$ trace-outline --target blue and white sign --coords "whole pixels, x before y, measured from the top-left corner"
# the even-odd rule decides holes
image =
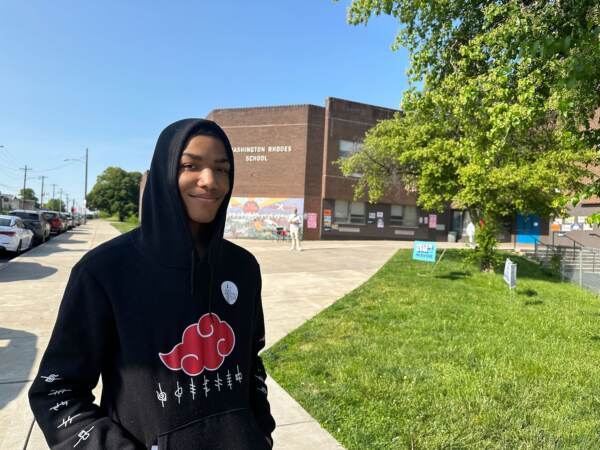
[[[508,257],[505,262],[504,273],[504,280],[508,285],[510,290],[516,288],[517,274],[517,264],[513,263]]]
[[[413,259],[428,262],[436,262],[436,242],[420,241],[414,241],[413,254]]]

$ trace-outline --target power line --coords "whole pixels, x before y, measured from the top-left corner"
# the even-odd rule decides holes
[[[7,171],[6,170],[3,166],[0,166],[0,172],[5,176],[16,180],[20,180],[20,176],[17,176],[17,174],[14,174]]]
[[[12,186],[1,183],[0,182],[0,186],[2,186],[7,188],[14,189],[18,190],[20,188],[18,187]]]
[[[4,150],[7,156],[11,158],[16,160],[17,158],[16,159],[9,150],[4,146],[1,147],[4,149]]]
[[[37,170],[34,172],[39,173],[43,173],[52,171],[59,170],[63,168],[67,167],[73,164],[73,162],[68,162],[68,163],[52,168],[40,170]]]
[[[0,157],[1,155],[0,162],[1,164],[2,162],[2,167],[15,171],[19,171],[19,169],[11,166],[12,165],[8,165],[13,163],[13,161],[8,160],[0,151]]]
[[[0,151],[0,157],[2,157],[2,161],[0,161],[5,168],[15,171],[19,172],[19,169],[14,167],[9,166],[8,164],[14,162],[9,160],[11,159],[16,160],[16,158],[12,157],[4,145],[0,145],[0,150],[1,150],[3,150],[5,154],[4,154]]]

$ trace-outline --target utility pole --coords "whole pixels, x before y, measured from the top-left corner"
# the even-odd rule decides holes
[[[56,184],[52,184],[53,189],[52,192],[52,199],[56,198],[55,197],[55,189],[57,185]]]
[[[63,189],[61,188],[59,192],[59,201],[59,212],[62,212],[63,206],[62,195],[63,197]]]
[[[89,157],[88,159],[89,153],[88,149],[86,146],[85,161],[81,159],[66,159],[63,161],[75,161],[84,162],[85,164],[85,170],[84,193],[83,212],[84,218],[84,224],[87,223],[87,192],[88,170],[88,163]]]
[[[85,170],[85,179],[84,200],[84,224],[88,223],[87,222],[87,188],[88,168],[88,149],[86,146]]]
[[[42,180],[41,196],[40,203],[40,207],[43,208],[44,200],[44,180],[49,177],[46,176],[41,176],[37,178]]]
[[[69,213],[68,212],[69,204],[69,195],[70,194],[66,193],[66,199],[65,212]]]
[[[24,170],[24,182],[22,196],[22,203],[21,208],[24,209],[25,193],[27,177],[27,172],[31,170],[32,170],[32,168],[28,168],[26,164],[24,168],[20,168],[20,170]]]

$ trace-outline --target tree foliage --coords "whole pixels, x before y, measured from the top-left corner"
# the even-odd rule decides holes
[[[45,207],[48,210],[53,211],[64,212],[65,210],[65,205],[63,201],[59,199],[53,198],[46,202]]]
[[[137,172],[129,172],[117,167],[108,167],[97,179],[96,183],[87,197],[88,207],[94,209],[98,209],[112,215],[116,214],[121,222],[122,221],[138,212],[139,187],[141,179],[141,173]]]
[[[600,7],[597,1],[575,0],[552,1],[504,0],[354,0],[349,9],[349,23],[366,24],[373,15],[388,14],[398,19],[401,28],[394,45],[407,47],[412,62],[409,73],[412,86],[403,96],[402,111],[390,120],[381,122],[367,133],[364,150],[340,162],[345,174],[364,173],[356,188],[357,196],[367,192],[371,201],[379,199],[397,181],[419,192],[418,203],[425,209],[442,211],[450,203],[469,210],[475,219],[484,218],[490,226],[518,212],[545,215],[562,214],[573,196],[585,191],[584,177],[593,177],[587,167],[597,162],[598,131],[590,127],[590,120],[600,104]]]
[[[35,207],[39,207],[38,199],[35,195],[35,193],[33,189],[30,188],[20,189],[20,195],[21,199],[26,200],[33,200],[34,202]]]

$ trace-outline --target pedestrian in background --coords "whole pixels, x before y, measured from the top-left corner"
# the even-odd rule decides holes
[[[290,250],[295,250],[302,251],[300,244],[299,236],[300,226],[302,223],[302,217],[298,215],[298,211],[295,207],[294,212],[289,219],[289,225],[291,241],[291,245]]]
[[[470,248],[471,246],[472,248],[474,244],[475,228],[475,227],[472,221],[469,221],[469,222],[466,228],[466,232],[468,239]]]

